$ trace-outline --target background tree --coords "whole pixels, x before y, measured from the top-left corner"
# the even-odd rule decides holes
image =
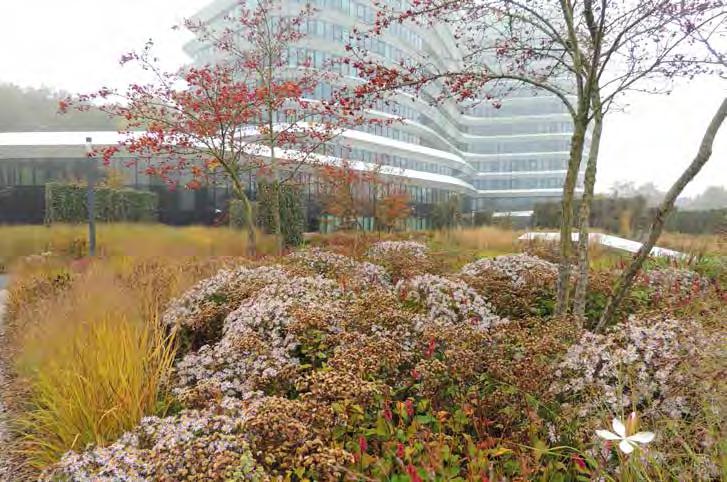
[[[23,88],[12,84],[0,83],[0,132],[51,131],[102,130],[116,130],[121,124],[120,120],[111,120],[104,112],[91,110],[83,113],[74,112],[64,116],[58,113],[58,103],[69,95],[62,91],[55,91],[45,88]]]
[[[669,190],[657,210],[650,228],[647,241],[641,247],[634,257],[631,263],[622,274],[613,293],[608,299],[601,318],[596,327],[595,331],[599,331],[612,322],[614,316],[631,286],[635,277],[650,254],[655,244],[662,232],[668,216],[674,207],[676,199],[690,181],[695,177],[710,158],[715,137],[727,117],[727,99],[725,97],[705,132],[697,154],[691,163]]]
[[[321,167],[319,179],[323,193],[322,200],[324,213],[337,218],[339,229],[357,231],[363,229],[360,219],[372,211],[372,199],[368,194],[380,180],[378,173],[374,170],[370,170],[357,168],[352,161],[344,159],[338,164],[327,164]]]
[[[446,230],[448,231],[462,225],[462,198],[458,195],[452,195],[446,200],[435,204],[432,209],[432,224],[434,229]]]
[[[645,183],[638,186],[632,181],[617,181],[610,187],[610,192],[613,197],[622,198],[626,198],[643,197],[649,207],[660,205],[659,204],[664,198],[665,192],[661,190],[652,182]]]
[[[377,228],[382,228],[388,232],[390,232],[403,224],[411,215],[410,197],[407,191],[394,189],[387,194],[383,195],[377,203],[377,208],[375,213]]]
[[[215,30],[203,21],[186,21],[185,26],[196,35],[199,41],[212,45],[226,63],[235,66],[236,75],[257,86],[258,115],[251,119],[248,125],[256,137],[256,149],[248,146],[247,153],[266,159],[264,167],[259,173],[270,193],[271,232],[281,241],[280,186],[293,180],[300,170],[319,163],[319,155],[325,151],[326,144],[341,133],[343,126],[353,118],[344,119],[334,100],[335,94],[326,99],[313,100],[314,92],[319,85],[340,83],[340,79],[331,70],[312,68],[311,58],[292,56],[291,47],[298,45],[303,38],[302,26],[316,13],[308,3],[293,17],[275,0],[262,0],[250,11],[244,2],[239,2],[237,15],[227,17],[227,26]]]
[[[560,98],[574,125],[562,198],[557,313],[562,314],[569,308],[571,235],[574,222],[572,206],[589,130],[593,131],[585,170],[584,201],[578,215],[580,219],[579,273],[576,292],[575,313],[583,320],[588,269],[588,217],[595,181],[603,117],[610,111],[621,94],[629,90],[667,88],[670,80],[679,75],[691,76],[704,71],[704,52],[692,51],[697,34],[723,20],[727,14],[722,1],[687,2],[680,0],[585,0],[581,2],[565,0],[420,0],[403,12],[385,6],[372,30],[361,35],[351,46],[359,73],[369,79],[368,85],[359,87],[360,95],[408,89],[419,95],[439,100],[450,99],[466,106],[490,100],[497,109],[502,106],[497,99],[519,89],[527,88]],[[370,55],[361,39],[368,35],[380,35],[394,23],[415,22],[427,27],[444,21],[453,31],[462,55],[438,65],[428,59],[404,61],[396,65],[383,65]]]
[[[121,149],[135,156],[137,162],[145,162],[147,174],[158,175],[172,186],[182,184],[189,189],[196,189],[218,177],[230,185],[235,198],[242,201],[250,244],[254,249],[255,233],[251,203],[246,190],[245,179],[254,176],[271,184],[276,194],[272,196],[273,230],[281,241],[278,183],[290,182],[302,170],[312,168],[320,163],[320,156],[328,142],[340,133],[351,111],[339,109],[340,103],[334,98],[312,101],[313,94],[319,82],[330,81],[333,74],[310,69],[310,58],[290,58],[291,47],[302,40],[301,26],[315,13],[308,5],[297,12],[283,11],[271,0],[259,1],[251,11],[242,1],[225,20],[223,29],[213,30],[200,21],[185,21],[186,27],[197,35],[197,41],[211,52],[214,64],[184,68],[176,72],[163,72],[151,52],[151,41],[141,53],[132,52],[122,59],[123,64],[133,63],[152,74],[153,82],[130,85],[125,92],[106,89],[61,101],[61,111],[67,111],[70,106],[82,111],[97,107],[111,116],[124,119],[127,124],[122,143],[104,150],[103,157],[107,161]]]
[[[679,198],[676,203],[679,208],[683,210],[706,210],[727,208],[727,189],[722,186],[709,186],[701,193],[692,198]]]

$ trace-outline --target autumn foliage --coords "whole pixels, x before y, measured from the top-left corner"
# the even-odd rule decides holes
[[[302,26],[315,12],[308,4],[296,12],[283,11],[273,0],[266,0],[249,9],[242,3],[226,18],[224,28],[215,29],[200,21],[185,21],[185,27],[195,34],[200,48],[208,53],[210,63],[191,66],[172,72],[163,71],[150,42],[139,52],[132,52],[123,56],[120,62],[141,68],[150,81],[131,85],[124,91],[103,88],[95,92],[64,99],[58,107],[62,111],[98,108],[115,118],[124,119],[125,125],[119,145],[101,148],[98,153],[107,164],[113,156],[122,155],[130,165],[139,165],[146,174],[159,177],[172,188],[179,186],[194,190],[209,185],[229,185],[235,197],[243,202],[250,214],[250,179],[281,183],[294,182],[297,173],[315,171],[327,161],[325,156],[331,142],[347,128],[370,122],[386,122],[362,114],[363,101],[350,101],[346,87],[334,88],[328,97],[315,99],[316,87],[324,83],[331,86],[340,85],[337,74],[324,68],[311,68],[311,59],[287,56],[291,46],[303,40]]]

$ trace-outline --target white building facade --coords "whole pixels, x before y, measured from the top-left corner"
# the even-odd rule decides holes
[[[465,109],[451,101],[434,103],[424,98],[401,95],[393,107],[382,107],[386,114],[393,114],[405,120],[393,124],[362,127],[360,131],[347,131],[333,148],[333,155],[365,163],[375,163],[393,167],[410,191],[415,202],[432,203],[442,196],[437,192],[462,194],[469,200],[468,209],[475,211],[528,211],[535,203],[559,199],[566,174],[572,130],[571,118],[558,97],[522,91],[503,97],[499,109],[488,103]],[[288,52],[288,63],[293,66],[309,59],[315,68],[336,68],[345,80],[356,81],[354,68],[330,61],[346,56],[345,46],[353,29],[365,27],[374,21],[376,9],[368,0],[310,0],[317,13],[302,27],[306,37]],[[447,29],[440,27],[424,30],[414,25],[395,24],[380,37],[371,40],[367,48],[385,60],[395,62],[407,58],[419,58],[423,55],[441,65],[458,56],[453,37]],[[196,15],[197,19],[214,27],[232,13],[239,3],[234,0],[216,0]],[[193,41],[186,46],[187,53],[198,63],[210,62],[209,46]],[[316,96],[323,97],[330,93],[328,85],[320,84]],[[300,0],[288,4],[291,9],[301,6]]]

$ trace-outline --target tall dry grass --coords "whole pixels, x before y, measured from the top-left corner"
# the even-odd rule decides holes
[[[659,238],[657,245],[673,249],[697,256],[712,255],[719,255],[723,256],[727,255],[727,234],[698,235],[669,232],[665,232]]]
[[[215,228],[200,226],[176,227],[157,224],[98,224],[97,229],[97,249],[100,256],[197,256],[244,256],[247,252],[247,237],[243,232],[225,227]],[[0,272],[22,257],[45,252],[51,252],[57,255],[76,257],[81,257],[87,254],[87,227],[83,225],[58,225],[48,226],[0,226]],[[275,243],[270,237],[260,234],[257,249],[262,254],[270,254],[275,252]]]
[[[107,444],[136,425],[144,415],[165,413],[169,402],[165,389],[165,383],[175,357],[175,342],[158,321],[166,302],[196,281],[217,271],[226,261],[165,257],[138,257],[120,256],[74,265],[66,270],[58,282],[59,261],[52,258],[31,260],[16,266],[10,291],[11,318],[8,327],[16,372],[15,399],[12,403],[17,439],[16,449],[32,469],[41,469],[56,461],[68,450],[81,449],[88,444]]]
[[[522,232],[491,226],[484,226],[476,228],[465,228],[446,231],[438,231],[434,233],[432,240],[434,244],[445,248],[456,249],[475,250],[479,252],[498,254],[502,254],[511,253],[519,250],[517,238],[522,234]]]

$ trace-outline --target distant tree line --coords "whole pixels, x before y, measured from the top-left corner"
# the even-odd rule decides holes
[[[68,93],[46,89],[25,88],[7,83],[0,83],[0,132],[51,131],[102,130],[118,130],[118,120],[112,120],[103,112],[91,110],[84,112],[75,111],[62,116],[58,112],[59,103]]]
[[[722,186],[709,186],[701,193],[693,197],[682,196],[677,199],[676,205],[679,209],[695,211],[700,210],[710,210],[727,208],[727,189]],[[611,197],[625,198],[644,197],[648,206],[657,206],[663,199],[666,193],[658,188],[654,183],[648,182],[638,186],[633,181],[618,181],[611,186],[610,193]]]
[[[643,237],[654,214],[655,208],[651,207],[647,199],[642,196],[630,197],[611,197],[598,197],[593,200],[589,221],[592,227],[612,233],[639,238]],[[712,234],[722,232],[727,228],[727,208],[719,209],[692,210],[680,209],[674,211],[668,216],[665,226],[666,230],[694,234]],[[556,228],[560,225],[561,213],[561,204],[557,202],[535,204],[532,225],[537,228]],[[574,213],[579,209],[578,201],[574,207]]]

